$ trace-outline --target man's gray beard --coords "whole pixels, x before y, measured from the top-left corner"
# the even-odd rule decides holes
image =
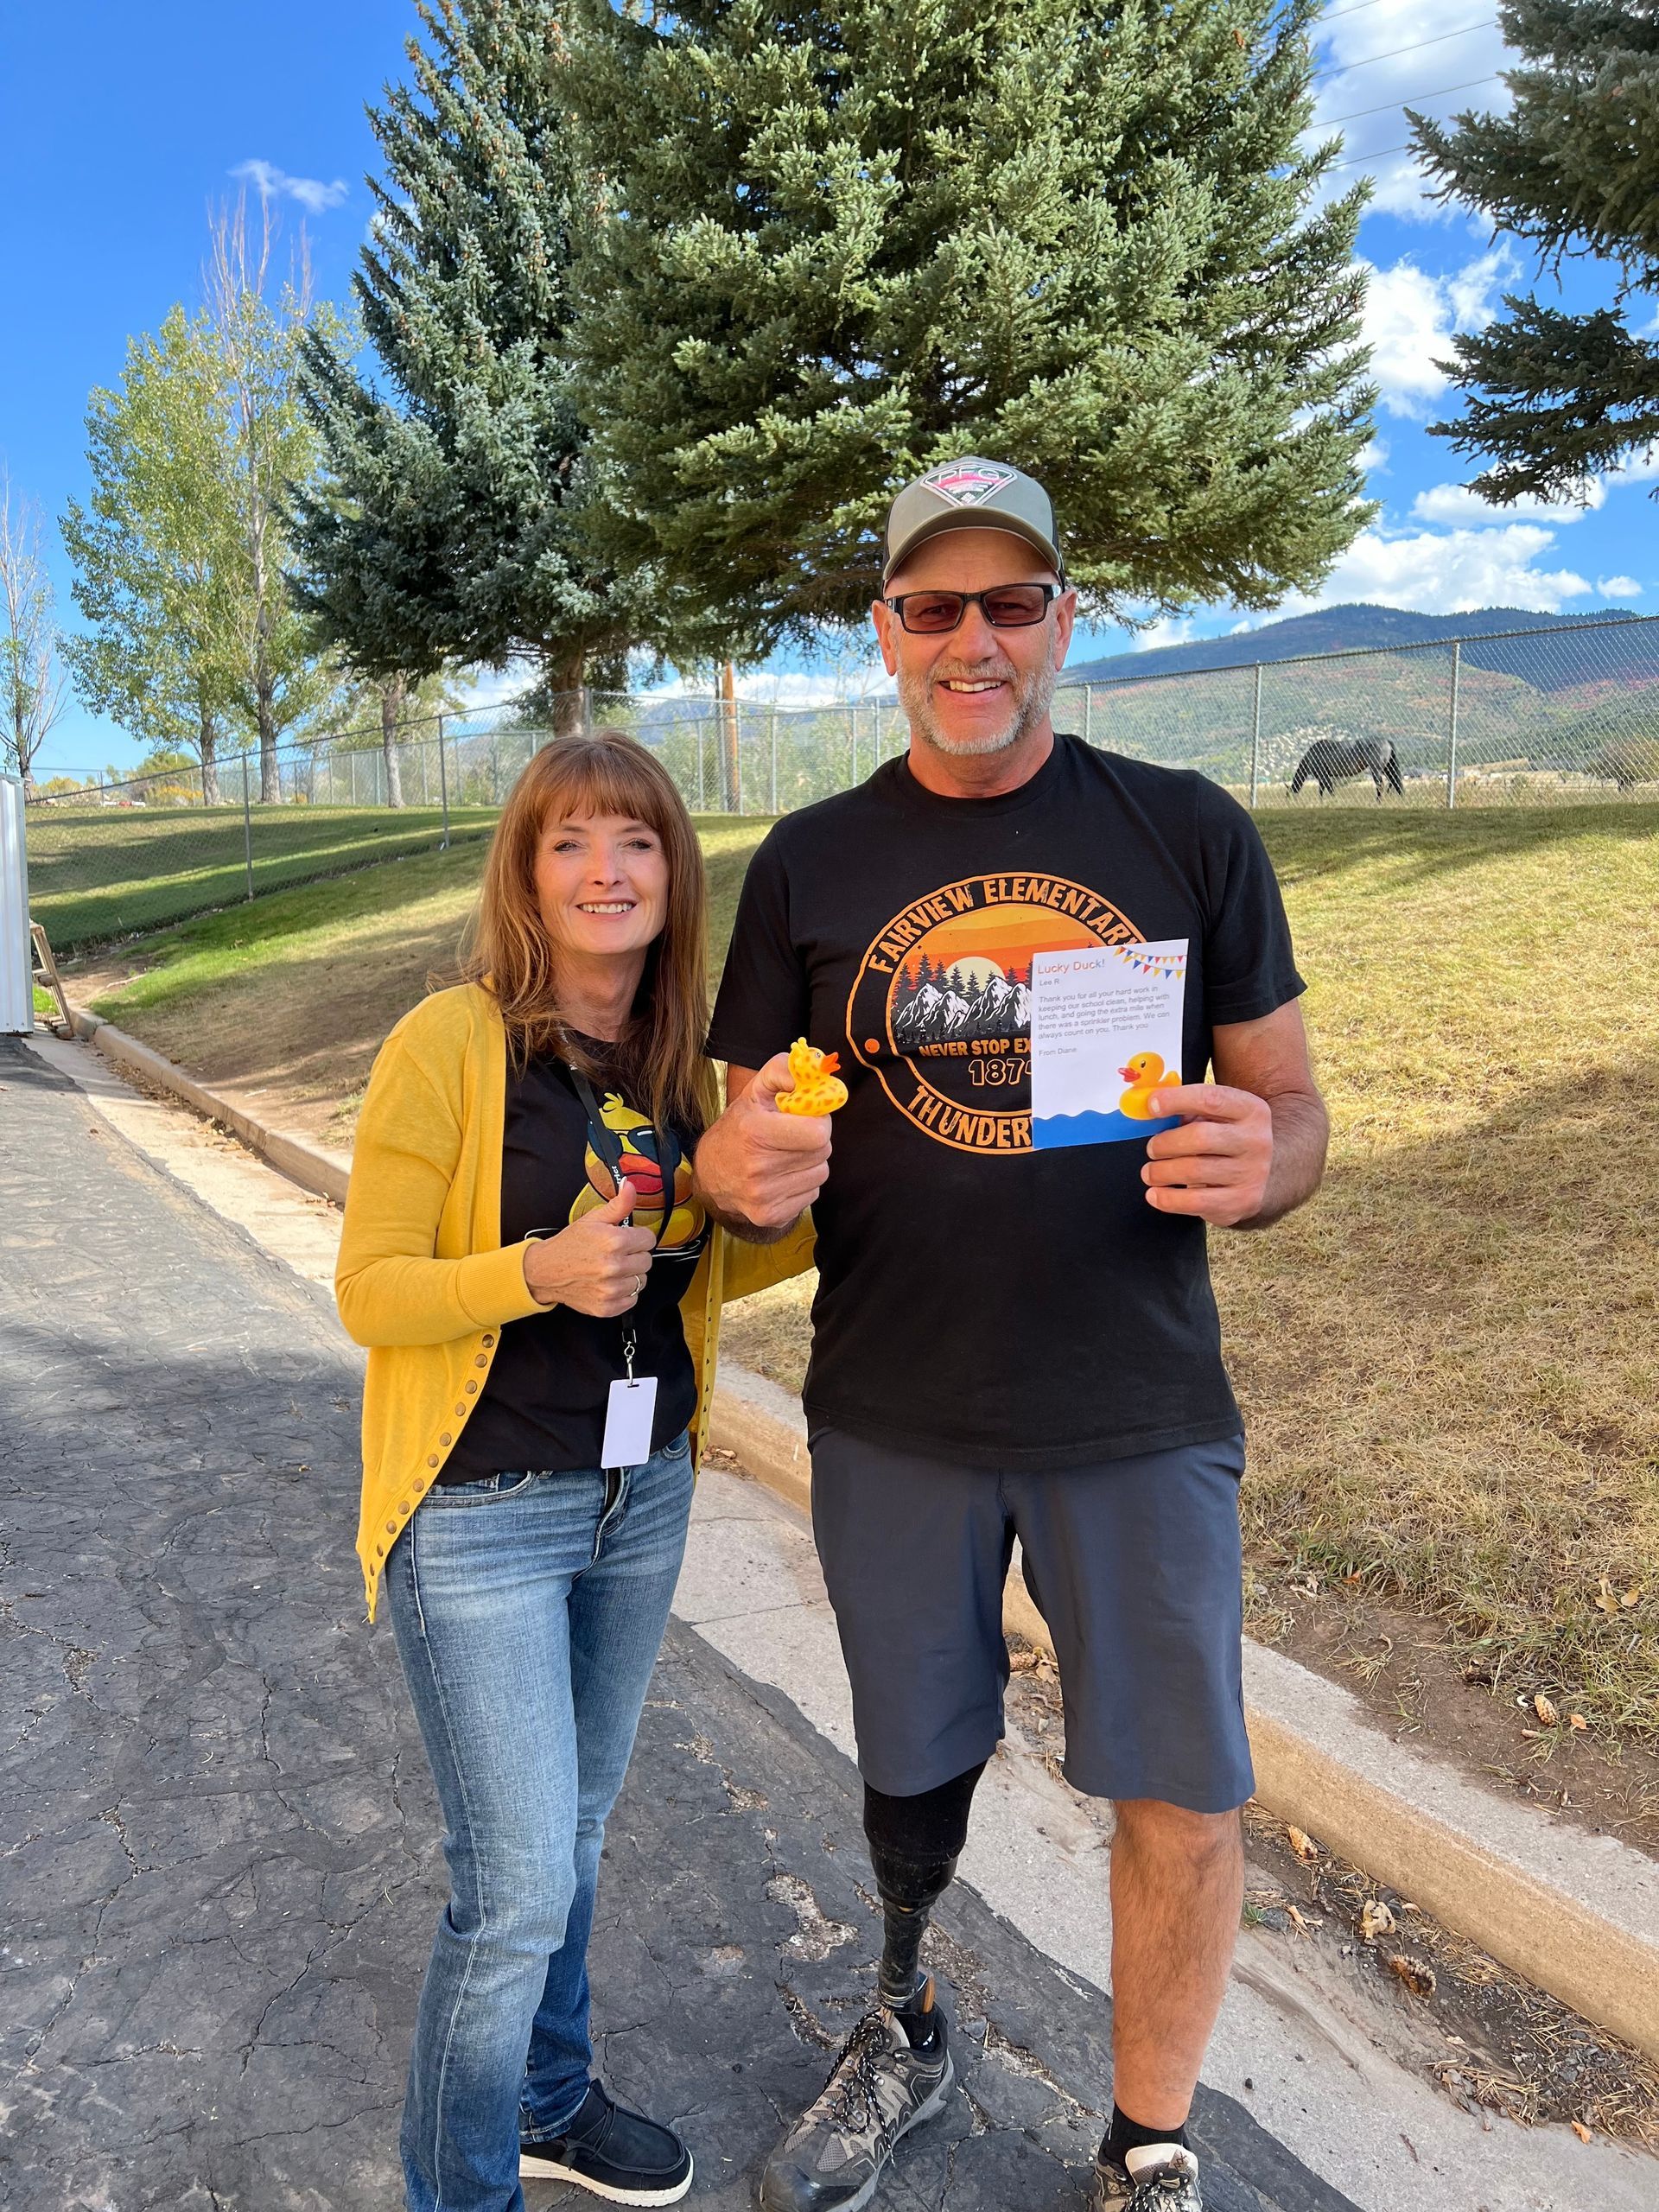
[[[932,708],[933,676],[910,671],[899,674],[898,696],[913,736],[947,757],[961,758],[992,755],[1010,748],[1046,718],[1051,710],[1058,671],[1050,661],[1027,679],[1022,692],[1019,675],[1011,670],[963,671],[955,672],[970,680],[976,673],[1007,677],[1014,690],[1013,710],[1006,727],[969,742],[948,738],[940,728]]]

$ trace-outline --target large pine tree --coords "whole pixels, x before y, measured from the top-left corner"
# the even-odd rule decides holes
[[[1525,59],[1504,76],[1515,102],[1504,116],[1462,114],[1446,124],[1411,114],[1418,147],[1445,197],[1486,213],[1498,229],[1533,245],[1545,266],[1582,254],[1603,257],[1620,271],[1614,305],[1572,314],[1529,295],[1505,296],[1505,315],[1479,333],[1458,335],[1452,372],[1470,396],[1462,416],[1432,427],[1461,449],[1492,461],[1477,488],[1499,505],[1528,494],[1568,499],[1625,456],[1659,443],[1659,346],[1651,335],[1659,277],[1659,14],[1648,0],[1505,0],[1498,11],[1506,41]],[[1631,328],[1634,309],[1647,330]]]
[[[1075,575],[1099,607],[1169,608],[1219,598],[1255,608],[1315,583],[1368,518],[1357,462],[1371,396],[1355,347],[1363,282],[1351,255],[1363,188],[1316,207],[1324,155],[1303,156],[1313,0],[581,0],[574,94],[612,213],[582,268],[575,346],[608,497],[595,519],[618,565],[654,572],[658,636],[682,653],[759,655],[780,637],[858,618],[877,587],[879,522],[894,486],[938,460],[973,450],[1025,465],[1052,487]]]
[[[307,399],[326,447],[331,480],[323,493],[299,500],[297,595],[355,669],[373,678],[426,675],[454,662],[500,663],[518,651],[538,658],[549,690],[568,698],[587,680],[611,681],[630,635],[611,579],[591,561],[581,523],[592,484],[565,352],[570,267],[583,196],[556,87],[563,45],[557,12],[543,0],[416,0],[426,41],[409,41],[412,83],[391,89],[371,118],[385,161],[385,177],[370,181],[378,207],[353,286],[377,367],[365,375],[321,336],[307,346]]]

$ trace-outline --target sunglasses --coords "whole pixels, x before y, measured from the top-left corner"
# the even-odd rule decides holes
[[[1032,626],[1044,620],[1050,604],[1060,595],[1063,586],[1023,582],[976,593],[918,591],[886,599],[883,603],[895,613],[906,632],[918,634],[945,634],[959,627],[969,606],[979,606],[988,624],[996,629]]]

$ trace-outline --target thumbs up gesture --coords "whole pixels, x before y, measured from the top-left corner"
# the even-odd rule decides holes
[[[532,1240],[524,1249],[524,1272],[527,1287],[543,1306],[563,1305],[592,1316],[607,1318],[623,1314],[634,1305],[647,1280],[655,1242],[651,1231],[630,1225],[629,1218],[638,1200],[632,1184],[625,1179],[614,1198],[550,1238]]]

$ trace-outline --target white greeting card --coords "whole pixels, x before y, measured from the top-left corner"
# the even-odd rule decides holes
[[[1141,1138],[1177,1125],[1178,1117],[1154,1118],[1149,1103],[1154,1095],[1181,1082],[1183,1017],[1188,940],[1181,939],[1035,954],[1031,979],[1031,1071],[1033,1149],[1046,1149]]]

